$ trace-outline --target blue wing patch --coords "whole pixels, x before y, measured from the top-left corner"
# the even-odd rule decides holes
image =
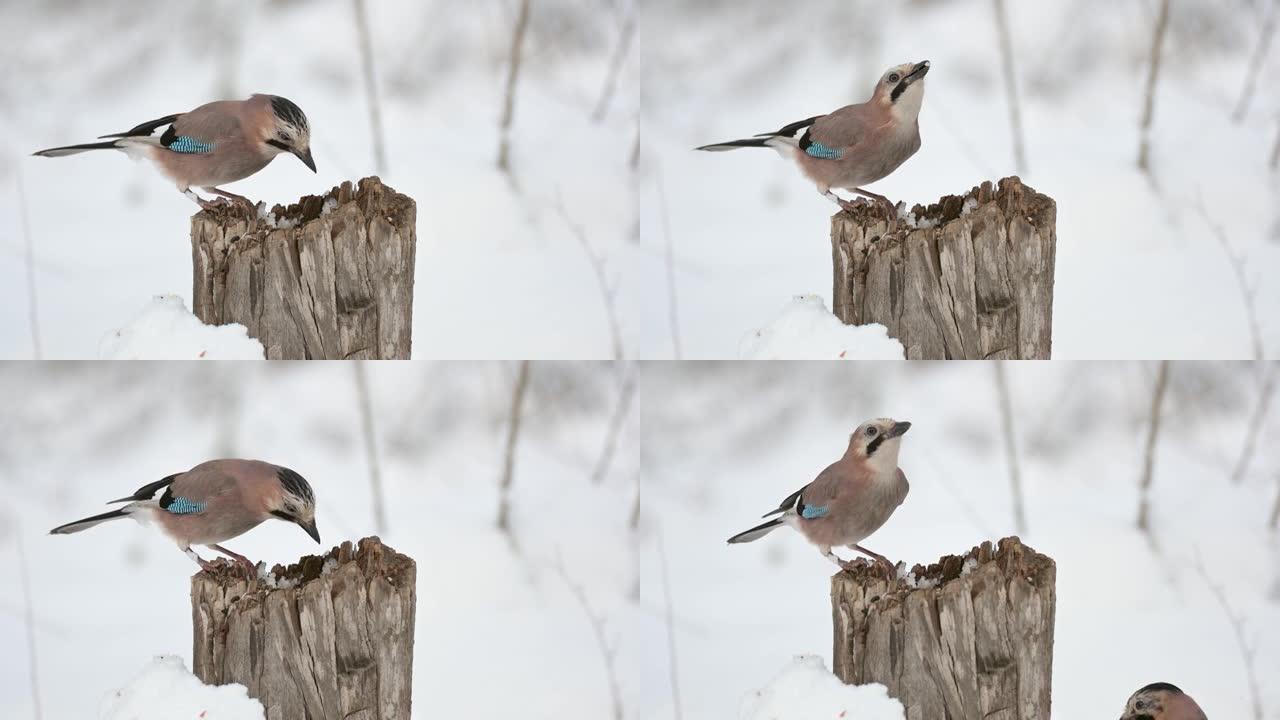
[[[183,135],[175,138],[166,146],[169,150],[180,153],[191,154],[206,154],[212,152],[215,144],[202,142],[192,137]]]
[[[165,508],[168,512],[176,514],[191,514],[203,512],[206,507],[206,503],[200,502],[196,502],[184,497],[175,497]]]
[[[805,150],[807,154],[813,157],[823,159],[840,159],[843,155],[843,150],[830,148],[816,141],[809,143]]]
[[[827,506],[818,506],[806,505],[802,507],[800,514],[804,519],[814,519],[826,516],[828,512]]]

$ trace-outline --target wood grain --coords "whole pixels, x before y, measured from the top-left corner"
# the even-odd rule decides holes
[[[276,566],[273,573],[294,585],[272,589],[260,580],[247,581],[230,563],[220,563],[213,571],[202,571],[192,578],[193,664],[195,675],[208,684],[240,683],[265,707],[267,720],[389,720],[410,718],[416,594],[416,563],[371,537],[362,539],[355,549],[348,541],[323,556],[310,556],[287,568]],[[337,564],[325,571],[327,559]]]
[[[1056,203],[1013,177],[1003,178],[995,190],[988,181],[963,196],[948,196],[926,208],[918,205],[911,211],[918,225],[933,225],[914,229],[900,220],[891,229],[878,208],[864,206],[832,217],[833,311],[845,324],[882,323],[890,335],[902,342],[908,359],[1048,359],[1051,353],[1053,288],[1056,253]],[[965,211],[965,202],[971,199],[977,206]]]
[[[961,556],[947,556],[926,568],[917,565],[913,573],[930,580],[915,589],[899,578],[890,583],[868,565],[834,575],[831,586],[834,640],[833,663],[835,675],[849,684],[881,683],[905,706],[907,720],[1049,720],[1056,597],[1056,563],[1011,537],[1001,540],[995,550],[989,541]],[[962,574],[966,559],[975,559],[977,566]]]
[[[406,359],[410,358],[416,239],[416,203],[383,184],[376,176],[361,179],[357,190],[347,181],[322,196],[307,196],[287,208],[277,205],[273,212],[277,228],[235,206],[197,212],[191,224],[194,313],[206,324],[240,323],[248,328],[249,335],[262,342],[268,359]],[[338,206],[324,212],[326,199],[335,201]]]

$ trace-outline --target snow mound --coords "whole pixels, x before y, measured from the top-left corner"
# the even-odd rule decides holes
[[[177,717],[206,720],[264,720],[265,716],[261,703],[249,697],[244,685],[232,684],[219,686],[205,685],[186,668],[181,658],[176,656],[157,656],[129,685],[108,695],[102,705],[100,716],[104,720],[173,720]]]
[[[188,310],[180,296],[169,294],[154,297],[129,324],[108,334],[100,344],[99,355],[101,359],[123,360],[128,359],[265,359],[262,344],[247,335],[247,330],[243,325],[231,324],[220,326],[205,325]]]
[[[775,360],[792,359],[904,360],[904,349],[898,341],[889,337],[884,326],[877,324],[854,326],[844,324],[828,310],[821,295],[808,294],[796,297],[765,327],[755,331],[744,341],[740,354],[743,359]]]
[[[798,655],[768,686],[751,694],[744,700],[739,717],[743,720],[828,720],[839,718],[846,720],[904,720],[904,710],[898,701],[889,697],[884,685],[872,684],[858,686],[846,685],[827,669],[821,657],[814,655]]]

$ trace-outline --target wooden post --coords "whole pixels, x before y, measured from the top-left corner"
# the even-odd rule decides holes
[[[201,571],[192,578],[193,660],[194,674],[207,684],[241,683],[263,704],[267,720],[398,720],[410,717],[416,592],[416,564],[372,537],[360,540],[357,550],[347,541],[324,556],[309,556],[286,569],[277,565],[273,572],[275,588],[262,579],[250,581],[231,563],[221,563],[212,571]]]
[[[1056,246],[1056,203],[1010,176],[993,191],[990,181],[962,196],[947,196],[927,208],[913,207],[911,221],[898,220],[890,229],[878,207],[861,206],[852,212],[843,211],[833,216],[831,234],[834,273],[833,312],[846,324],[880,323],[888,328],[888,334],[902,342],[908,359],[1049,359],[1051,350],[1052,308]]]
[[[247,216],[242,208],[231,206],[197,212],[191,223],[194,313],[205,324],[241,323],[248,328],[249,335],[262,342],[268,359],[406,359],[410,357],[416,240],[416,203],[383,184],[377,176],[360,180],[357,190],[348,181],[323,196],[307,196],[287,208],[276,205],[268,219]]]
[[[1056,564],[1012,537],[1003,539],[995,552],[988,541],[961,557],[947,556],[927,568],[914,567],[917,588],[898,578],[890,585],[879,572],[865,565],[832,577],[834,645],[834,673],[847,684],[881,683],[903,704],[908,720],[942,718],[953,720],[1049,720],[1056,594]]]

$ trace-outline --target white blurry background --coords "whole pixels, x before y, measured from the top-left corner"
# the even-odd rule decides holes
[[[495,529],[517,364],[414,363],[365,365],[386,514],[383,541],[418,561],[414,694],[415,718],[610,718],[614,701],[596,629],[615,660],[619,703],[634,708],[640,690],[634,627],[639,610],[631,525],[637,502],[638,451],[629,411],[618,416],[619,381],[635,370],[602,363],[530,363],[510,496],[510,535]],[[0,365],[0,485],[6,498],[0,516],[0,717],[34,717],[23,586],[31,597],[38,685],[45,718],[96,718],[103,696],[130,681],[155,654],[180,654],[190,666],[191,628],[188,579],[197,568],[171,542],[131,521],[114,522],[73,536],[48,536],[49,527],[104,510],[105,501],[212,457],[256,457],[292,467],[309,480],[317,493],[320,548],[297,527],[269,521],[227,545],[256,560],[282,563],[378,532],[354,364],[12,364]],[[610,427],[619,428],[611,460],[599,470]]]
[[[855,365],[828,363],[713,363],[648,364],[643,378],[641,563],[642,606],[653,609],[639,624],[650,665],[643,718],[673,718],[667,626],[674,628],[675,673],[684,718],[732,717],[746,695],[768,684],[798,653],[820,654],[831,667],[830,562],[789,528],[750,544],[727,546],[724,539],[759,522],[759,517],[843,454],[851,430],[868,418],[886,416],[913,421],[899,459],[912,487],[902,507],[864,545],[893,559],[924,564],[1015,533],[1010,477],[993,363],[859,363]],[[1158,364],[1006,364],[1027,525],[1023,541],[1057,560],[1057,614],[1053,688],[1054,718],[1118,718],[1129,693],[1150,682],[1170,681],[1196,696],[1210,718],[1280,718],[1280,535],[1276,526],[1280,487],[1279,416],[1271,411],[1256,429],[1256,451],[1238,480],[1232,480],[1270,373],[1272,395],[1280,370],[1275,363],[1171,363],[1168,372],[1150,488],[1151,534],[1137,531],[1138,492]],[[1232,622],[1211,587],[1220,589],[1253,657],[1245,663]],[[1263,715],[1253,715],[1248,664],[1256,675]]]
[[[616,293],[636,228],[630,165],[636,137],[637,88],[633,42],[635,11],[633,0],[539,0],[531,3],[510,132],[512,181],[497,169],[499,129],[519,0],[369,0],[366,5],[387,165],[378,169],[352,0],[212,0],[194,4],[143,0],[0,2],[0,358],[33,357],[25,245],[33,246],[38,328],[45,358],[94,358],[104,335],[129,323],[156,294],[177,293],[191,303],[189,217],[198,209],[152,169],[111,150],[54,159],[28,156],[40,148],[83,142],[207,102],[263,92],[288,96],[309,115],[318,176],[288,155],[228,189],[273,206],[375,173],[419,203],[413,355],[417,358],[614,358],[616,353],[600,280]],[[635,343],[623,337],[624,354],[635,356]],[[617,81],[606,91],[615,64]]]
[[[703,0],[647,0],[642,4],[643,148],[640,194],[643,261],[634,271],[639,287],[667,287],[667,242],[673,257],[678,330],[684,357],[740,358],[745,338],[774,319],[793,296],[816,292],[831,302],[830,216],[837,208],[769,149],[703,154],[695,146],[752,135],[866,99],[886,67],[909,61],[932,60],[920,120],[923,147],[894,174],[869,188],[912,207],[1013,174],[1058,202],[1054,358],[1233,358],[1280,357],[1280,172],[1275,157],[1280,129],[1280,54],[1272,42],[1240,122],[1231,119],[1245,93],[1247,69],[1280,10],[1271,0],[1177,0],[1171,7],[1151,131],[1151,175],[1137,171],[1138,133],[1159,0],[1052,0],[1006,3],[1026,151],[1026,168],[1016,168],[993,2],[929,0],[885,4],[866,0]],[[645,357],[673,355],[672,327],[665,305],[640,316]],[[1259,329],[1251,331],[1236,263],[1254,303]]]

